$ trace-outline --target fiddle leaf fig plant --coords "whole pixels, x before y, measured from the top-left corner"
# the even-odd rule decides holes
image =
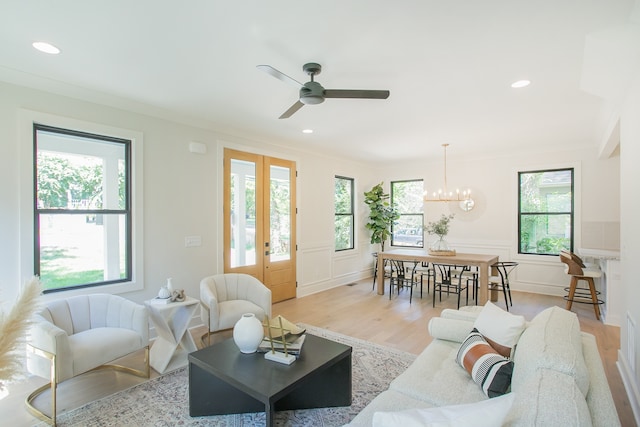
[[[364,226],[371,231],[371,244],[381,243],[381,250],[384,251],[385,242],[391,235],[391,226],[400,216],[396,209],[391,206],[388,200],[390,196],[383,191],[382,182],[375,186],[369,191],[364,193],[365,199],[365,203],[370,207],[369,222]]]

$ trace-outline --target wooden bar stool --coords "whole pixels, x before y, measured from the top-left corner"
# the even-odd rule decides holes
[[[601,277],[602,273],[599,269],[583,269],[584,263],[574,254],[563,251],[560,255],[560,260],[568,266],[567,272],[571,277],[570,287],[564,289],[569,293],[564,297],[567,302],[566,309],[570,311],[573,302],[593,304],[595,313],[596,319],[600,321],[600,310],[599,305],[605,303],[597,297],[601,293],[596,290],[594,279]],[[582,280],[588,283],[588,288],[582,288],[578,286],[578,282]]]

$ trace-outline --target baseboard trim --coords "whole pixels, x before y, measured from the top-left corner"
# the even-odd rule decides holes
[[[622,353],[621,350],[618,350],[618,359],[616,363],[619,372],[630,403],[636,424],[640,426],[640,393],[635,383],[634,378],[627,362]]]

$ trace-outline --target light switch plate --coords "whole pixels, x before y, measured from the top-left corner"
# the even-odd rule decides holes
[[[201,246],[202,242],[201,236],[188,236],[186,237],[185,238],[185,247],[196,247]]]

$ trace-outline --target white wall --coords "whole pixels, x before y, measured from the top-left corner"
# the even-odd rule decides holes
[[[188,295],[197,296],[201,277],[222,272],[222,205],[221,201],[222,163],[222,149],[226,146],[296,161],[299,172],[298,189],[299,220],[298,225],[298,294],[302,295],[353,281],[370,274],[370,251],[367,244],[363,252],[369,256],[362,258],[362,248],[336,255],[333,250],[333,176],[339,174],[355,178],[358,186],[362,179],[369,179],[372,168],[342,159],[329,158],[283,148],[259,141],[252,141],[204,129],[0,82],[0,301],[6,305],[15,299],[20,285],[28,279],[29,271],[21,271],[21,250],[31,251],[32,241],[20,236],[20,187],[24,192],[23,197],[31,198],[30,185],[21,185],[21,176],[31,170],[31,159],[19,160],[22,143],[31,143],[20,138],[18,114],[25,109],[138,132],[144,135],[144,290],[126,293],[127,298],[140,302],[154,296],[167,277],[172,277],[175,286],[184,288]],[[207,145],[207,154],[190,153],[188,147],[192,140]],[[184,247],[185,236],[202,236],[201,247]],[[363,226],[357,233],[363,239]]]
[[[629,195],[621,199],[621,275],[623,284],[622,289],[624,294],[622,299],[623,315],[620,334],[621,338],[621,346],[618,359],[619,367],[628,392],[636,420],[640,420],[640,322],[640,289],[636,265],[640,259],[640,204],[639,189],[640,171],[637,166],[640,158],[640,75],[637,75],[633,86],[628,95],[626,103],[620,118],[621,183],[620,188],[622,194]]]
[[[557,256],[530,256],[518,254],[517,215],[518,172],[552,168],[575,167],[575,250],[581,247],[581,231],[583,222],[611,222],[616,223],[620,222],[619,199],[619,157],[600,160],[596,149],[568,150],[559,150],[552,152],[502,153],[481,158],[463,159],[458,152],[455,158],[451,153],[456,149],[452,144],[447,152],[447,180],[450,190],[471,188],[476,205],[471,212],[463,212],[456,203],[425,203],[425,222],[437,220],[444,213],[455,213],[447,240],[459,252],[498,254],[501,260],[512,260],[521,263],[514,273],[513,289],[531,292],[558,295],[564,295],[563,287],[568,286],[569,280]],[[387,189],[390,181],[406,179],[423,179],[425,188],[437,189],[443,186],[443,158],[426,161],[404,162],[401,167],[395,166],[382,169],[380,173]]]
[[[388,189],[391,180],[424,179],[426,188],[442,185],[442,158],[402,163],[398,165],[367,165],[244,139],[207,130],[8,84],[0,84],[0,201],[0,230],[2,238],[0,249],[0,287],[2,301],[12,300],[17,292],[17,284],[27,280],[27,273],[19,270],[21,246],[30,249],[31,241],[19,236],[20,166],[31,168],[30,159],[22,165],[17,162],[20,140],[17,130],[19,110],[24,108],[141,132],[144,136],[144,264],[145,290],[129,293],[128,298],[139,301],[152,297],[168,276],[173,278],[176,286],[184,287],[189,295],[197,296],[199,279],[222,270],[221,182],[222,146],[295,160],[298,168],[298,295],[302,296],[371,276],[372,252],[378,249],[369,245],[369,235],[364,226],[368,212],[363,202],[363,193],[382,180]],[[448,180],[451,187],[462,185],[472,187],[477,208],[466,214],[454,205],[426,204],[426,221],[431,221],[450,209],[457,214],[452,226],[448,241],[459,251],[499,254],[500,258],[520,261],[513,287],[523,290],[561,295],[568,279],[556,257],[527,257],[517,255],[517,171],[570,166],[576,167],[576,247],[580,247],[581,223],[597,221],[619,222],[619,157],[599,161],[596,150],[542,152],[488,154],[484,158],[464,159],[451,145],[448,158]],[[359,227],[356,232],[356,250],[335,253],[333,247],[333,178],[336,174],[355,178],[356,209]],[[192,141],[203,143],[208,149],[205,155],[189,153],[188,144]],[[184,243],[185,236],[202,236],[202,246],[186,248]]]

